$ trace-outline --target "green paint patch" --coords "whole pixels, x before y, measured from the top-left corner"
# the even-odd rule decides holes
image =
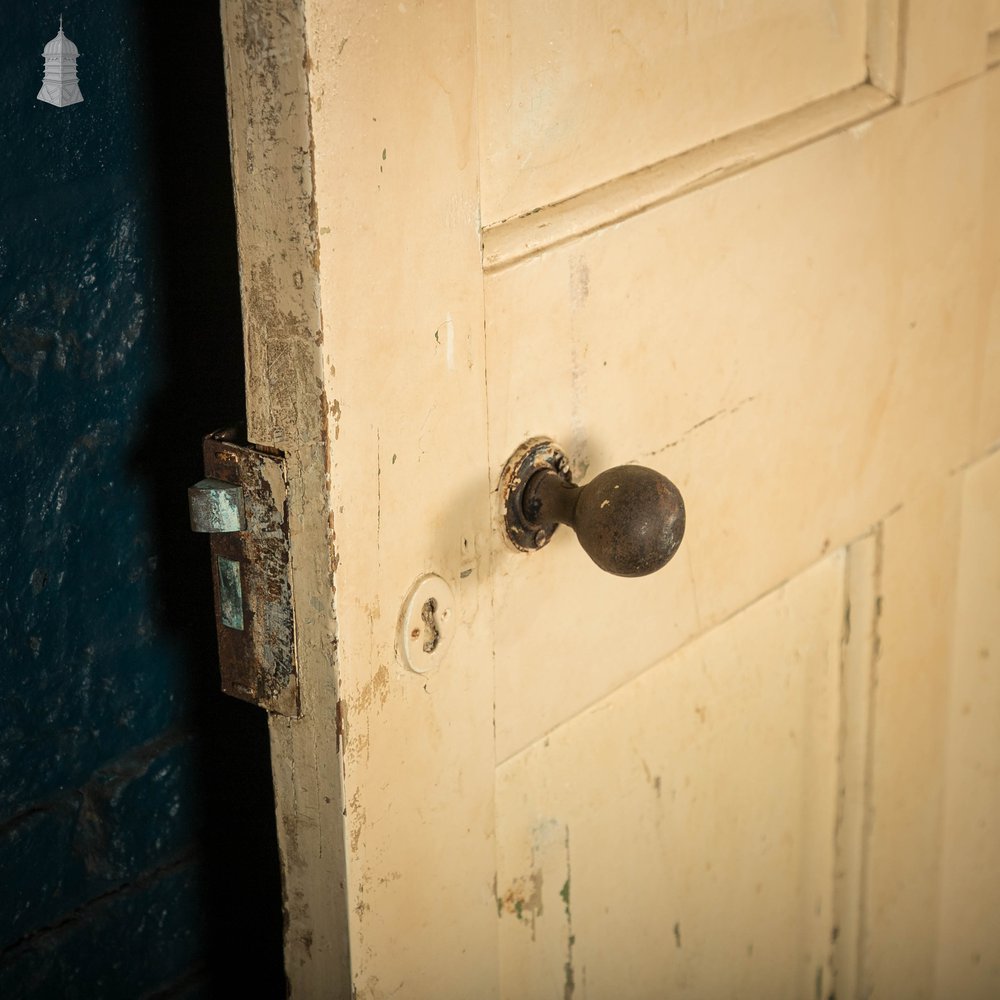
[[[572,1000],[575,992],[574,949],[576,939],[574,934],[570,904],[570,890],[571,872],[569,827],[565,827],[565,840],[566,868],[567,876],[559,894],[564,904],[567,926],[567,948],[566,961],[564,966],[565,976],[563,995],[563,1000]]]
[[[575,989],[575,982],[574,971],[571,960],[564,964],[565,977],[564,986],[564,1000],[572,1000]]]

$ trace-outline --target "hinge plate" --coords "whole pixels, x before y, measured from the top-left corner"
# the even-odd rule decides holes
[[[206,480],[189,490],[193,529],[210,532],[212,569],[222,688],[225,693],[259,705],[273,713],[297,718],[300,708],[290,570],[287,475],[283,455],[238,442],[235,430],[210,433],[202,440]]]

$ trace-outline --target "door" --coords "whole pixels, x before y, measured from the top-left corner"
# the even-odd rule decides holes
[[[286,963],[293,996],[456,997],[991,996],[1000,988],[1000,743],[1000,631],[998,215],[998,5],[850,0],[754,4],[322,3],[317,0],[222,0],[243,287],[250,440],[286,453],[301,717],[270,720],[287,922]],[[643,579],[613,578],[594,567],[565,526],[537,553],[516,552],[505,540],[498,491],[504,463],[523,441],[542,433],[562,444],[577,482],[616,464],[641,463],[668,474],[686,498],[688,534],[670,565]],[[442,581],[425,627],[450,642],[444,654],[407,667],[400,625],[416,583],[431,573]]]

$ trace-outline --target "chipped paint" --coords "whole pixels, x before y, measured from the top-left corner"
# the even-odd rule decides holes
[[[349,818],[350,846],[352,854],[357,854],[360,840],[365,828],[366,820],[366,811],[363,804],[362,792],[360,788],[355,790],[350,800]]]
[[[450,312],[447,316],[445,324],[445,338],[446,360],[447,369],[452,372],[455,368],[455,359],[454,355],[455,347],[455,336],[454,325]]]
[[[527,876],[518,877],[503,895],[497,897],[498,915],[511,914],[518,920],[530,927],[533,941],[536,933],[536,920],[544,913],[543,890],[543,873],[541,869],[537,869]]]
[[[316,164],[309,75],[319,71],[307,45],[305,5],[291,0],[223,0],[221,7],[229,113],[229,132],[238,229],[244,328],[248,438],[258,444],[283,448],[296,495],[289,513],[293,607],[306,627],[300,632],[297,653],[313,681],[305,697],[315,699],[318,687],[328,685],[335,700],[339,643],[333,577],[338,564],[330,490],[333,479],[325,459],[339,431],[339,414],[330,414],[324,399],[324,376],[331,365],[320,306],[320,225],[314,190]],[[340,760],[331,746],[335,767],[324,775],[322,795],[308,795],[309,815],[303,814],[300,785],[306,775],[318,774],[317,752],[324,740],[310,737],[308,724],[292,727],[271,722],[272,753],[286,916],[286,969],[293,986],[312,969],[323,968],[323,989],[346,993],[350,991],[346,907],[328,885],[344,885],[346,836]],[[336,740],[332,703],[327,712],[330,744]],[[319,858],[325,876],[321,888],[312,868]],[[307,949],[302,928],[312,935]]]

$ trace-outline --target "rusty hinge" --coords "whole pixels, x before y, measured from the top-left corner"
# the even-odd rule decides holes
[[[192,530],[210,533],[213,581],[222,688],[227,694],[261,705],[270,712],[297,717],[300,711],[290,573],[287,481],[283,456],[243,442],[236,430],[224,430],[207,435],[203,442],[205,478],[188,491]]]

